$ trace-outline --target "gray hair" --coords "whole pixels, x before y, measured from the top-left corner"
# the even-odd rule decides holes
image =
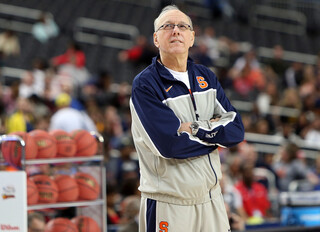
[[[159,21],[160,17],[169,11],[176,10],[180,11],[185,14],[188,19],[189,23],[192,29],[193,27],[191,18],[179,9],[178,6],[174,5],[169,5],[165,7],[164,7],[157,18],[154,21],[154,31],[155,31],[159,28],[157,28]]]

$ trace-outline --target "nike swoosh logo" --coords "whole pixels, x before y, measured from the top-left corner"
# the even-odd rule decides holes
[[[167,91],[168,93],[173,86],[172,84],[169,88],[165,89],[166,93]]]

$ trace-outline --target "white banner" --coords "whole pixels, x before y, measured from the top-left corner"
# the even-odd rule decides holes
[[[26,173],[23,171],[14,171],[10,172],[0,171],[0,232],[27,232],[27,198],[26,177]]]

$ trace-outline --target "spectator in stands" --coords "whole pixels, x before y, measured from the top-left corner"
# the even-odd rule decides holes
[[[318,94],[317,91],[307,94],[302,100],[302,110],[303,112],[307,112],[310,115],[316,114],[319,109],[319,99],[320,99]]]
[[[17,100],[19,96],[19,91],[20,81],[15,81],[8,87],[3,86],[2,91],[2,101],[4,105],[5,112],[7,116],[13,114],[16,110],[17,104]]]
[[[266,82],[265,77],[260,67],[260,63],[257,58],[255,49],[252,48],[242,56],[236,59],[235,62],[228,72],[229,77],[233,80],[233,86],[235,90],[235,96],[233,97],[240,98],[244,98],[245,100],[250,99],[255,99],[257,95],[258,91],[263,90]]]
[[[297,145],[293,143],[286,143],[280,148],[278,153],[275,157],[274,163],[273,164],[273,168],[278,177],[279,185],[279,191],[288,191],[290,183],[295,180],[303,180],[308,181],[312,184],[318,183],[318,178],[311,171],[301,159],[299,159],[299,154],[301,154],[301,151]]]
[[[118,110],[119,108],[120,113],[125,110],[129,107],[129,101],[131,94],[131,87],[128,82],[123,82],[118,85],[118,89],[115,95],[115,96],[113,104]]]
[[[70,41],[67,48],[66,52],[58,56],[52,58],[51,62],[53,66],[59,66],[65,64],[71,64],[79,68],[83,68],[85,66],[86,62],[86,58],[85,54],[77,43],[73,41]]]
[[[308,132],[309,128],[309,127],[312,123],[315,117],[314,113],[310,111],[304,111],[299,114],[295,127],[295,134],[297,134],[300,138],[304,139],[307,132]]]
[[[39,58],[35,58],[33,61],[33,67],[31,71],[27,71],[22,74],[22,82],[19,87],[19,96],[24,97],[29,97],[33,95],[35,95],[40,98],[44,98],[45,96],[46,84],[46,73],[45,71],[47,67],[46,61],[43,59]]]
[[[132,195],[134,196],[129,196],[124,199],[121,203],[121,224],[117,232],[139,232],[139,221],[140,201],[141,197],[136,195]]]
[[[47,12],[41,12],[39,18],[32,28],[32,34],[34,37],[36,39],[42,43],[46,43],[49,39],[58,36],[59,32],[59,28],[55,22],[51,13]]]
[[[143,35],[139,35],[136,40],[136,44],[131,48],[130,49],[121,51],[118,55],[119,60],[122,62],[128,61],[132,62],[135,66],[139,67],[141,66],[145,67],[150,64],[151,61],[153,57],[157,54],[155,49],[149,43],[147,38]]]
[[[254,167],[255,167],[257,162],[258,156],[258,154],[254,145],[246,142],[242,142],[241,145],[240,147],[239,145],[239,154],[242,158],[242,162],[245,162],[250,164]]]
[[[301,84],[303,77],[303,64],[299,62],[292,62],[285,72],[284,85],[285,88],[299,88],[297,87]]]
[[[18,36],[16,35],[14,31],[10,30],[6,30],[0,34],[0,51],[3,54],[4,58],[11,56],[16,56],[20,55],[20,44]]]
[[[283,47],[280,45],[275,45],[273,48],[273,57],[267,64],[267,66],[271,67],[272,71],[275,72],[278,76],[280,80],[283,80],[285,72],[286,71],[288,67],[288,63],[285,61],[283,56],[284,54]]]
[[[1,78],[1,73],[2,69],[4,66],[4,54],[1,50],[0,52],[0,76]]]
[[[298,93],[297,89],[293,88],[286,88],[283,93],[283,94],[281,101],[280,99],[279,106],[290,108],[292,108],[300,111],[302,108],[302,103]]]
[[[243,207],[242,197],[240,193],[235,187],[231,181],[228,172],[228,166],[226,165],[222,165],[222,178],[220,181],[221,190],[222,192],[225,204],[227,204],[229,208],[230,213],[234,213],[238,215],[245,221],[246,217],[246,214]]]
[[[257,66],[251,63],[254,61],[250,60],[254,58],[250,54],[252,53],[250,53],[245,56],[245,63],[243,67],[240,72],[236,75],[234,76],[233,85],[234,87],[236,92],[241,96],[246,98],[253,99],[257,96],[257,92],[263,90],[265,86],[266,80],[265,82],[265,77],[261,71],[259,67],[254,67]],[[242,66],[242,64],[240,64],[238,60],[235,65],[235,69],[238,69],[237,65],[238,67]]]
[[[268,121],[264,118],[259,118],[257,121],[256,125],[255,126],[255,130],[254,132],[259,134],[263,134],[267,135],[270,134],[270,130]]]
[[[97,91],[95,95],[96,97],[97,104],[100,106],[114,105],[115,97],[115,93],[116,95],[114,88],[112,88],[113,80],[113,78],[110,72],[106,70],[102,70],[101,72],[100,70],[96,83]]]
[[[242,157],[240,155],[236,154],[231,154],[227,156],[226,164],[227,163],[229,167],[229,171],[230,179],[234,185],[240,178],[240,168],[242,160]]]
[[[254,180],[254,175],[253,171],[254,167],[251,163],[244,162],[241,166],[241,180],[236,184],[236,188],[238,189],[241,194],[243,201],[243,205],[249,221],[252,218],[258,219],[258,221],[262,222],[264,218],[268,215],[268,211],[270,207],[270,202],[269,202],[267,189],[263,185],[259,183]]]
[[[74,41],[70,41],[68,45],[67,50],[63,54],[56,56],[51,59],[51,64],[52,66],[57,68],[57,74],[59,75],[70,76],[74,87],[73,91],[78,91],[89,79],[89,75],[88,71],[85,66],[86,64],[86,56],[84,52],[79,45]]]
[[[32,62],[32,71],[34,78],[33,89],[34,87],[34,94],[41,98],[43,98],[45,97],[46,85],[46,70],[48,66],[47,62],[45,59],[39,58],[34,58]]]
[[[31,212],[29,213],[28,214],[28,232],[43,232],[45,231],[45,227],[46,223],[45,222],[45,218],[41,213],[35,212]]]
[[[28,132],[34,129],[34,123],[33,106],[29,100],[30,99],[24,98],[18,98],[17,101],[16,110],[13,114],[9,116],[6,124],[7,132],[8,133],[15,132],[19,131]]]
[[[41,116],[37,116],[35,119],[34,129],[44,130],[47,131],[49,130],[50,122],[50,115],[39,115]]]
[[[104,132],[104,128],[105,128],[103,111],[97,104],[97,103],[95,100],[94,96],[91,97],[84,100],[81,99],[81,102],[79,103],[83,102],[84,106],[85,110],[86,108],[87,113],[94,123],[96,127],[98,132],[101,134]]]
[[[303,78],[301,83],[299,87],[299,96],[302,98],[306,97],[308,94],[313,93],[316,91],[317,84],[316,79],[316,71],[315,66],[307,64],[309,65],[304,65],[303,72]]]
[[[213,63],[212,59],[208,56],[208,49],[207,44],[201,41],[197,44],[197,46],[193,49],[193,53],[192,56],[194,60],[196,63],[204,65],[204,66],[213,67]]]
[[[219,39],[216,36],[214,28],[211,26],[205,27],[203,35],[200,36],[199,41],[200,45],[202,43],[206,45],[207,49],[207,54],[213,62],[220,57],[219,43]]]
[[[72,100],[70,96],[71,95],[65,94],[67,93],[62,93],[56,98],[55,102],[56,106],[58,109],[52,116],[50,123],[49,130],[59,129],[64,130],[68,132],[70,132],[77,129],[82,129],[90,131],[97,131],[96,127],[93,121],[92,120],[84,110],[78,110],[70,106]]]
[[[107,192],[106,200],[107,216],[107,225],[116,225],[120,223],[120,216],[118,210],[116,209],[117,207],[117,202],[118,202],[120,197],[115,184],[111,183],[108,182],[107,186],[106,194]]]
[[[31,71],[27,71],[25,72],[24,72],[21,78],[22,80],[19,86],[19,96],[22,97],[27,98],[33,94],[33,85],[34,79],[33,75]]]
[[[319,179],[318,183],[315,184],[314,189],[314,190],[318,190],[319,192],[320,188],[320,155],[318,155],[315,161],[315,165],[314,166],[313,171],[318,178]]]
[[[252,47],[252,48],[243,55],[236,59],[230,71],[230,76],[234,78],[234,77],[239,76],[242,71],[245,67],[246,65],[251,69],[260,69],[261,67],[260,62],[259,62],[257,57],[255,48]]]
[[[138,179],[139,177],[139,165],[138,160],[134,155],[134,149],[133,142],[131,136],[127,136],[125,135],[120,138],[119,145],[115,147],[115,148],[119,150],[119,154],[116,156],[112,156],[108,161],[106,165],[107,165],[107,170],[111,173],[107,176],[111,177],[111,180],[115,178],[115,182],[119,185],[128,179],[132,180],[133,179]]]
[[[224,43],[226,44],[227,48],[227,60],[228,60],[227,64],[227,68],[230,69],[232,68],[236,61],[237,60],[241,57],[243,56],[242,52],[240,48],[240,43],[232,39],[227,37],[223,37]]]
[[[141,196],[141,192],[138,189],[140,183],[140,179],[138,176],[134,175],[131,177],[129,177],[124,180],[121,184],[120,190],[119,191],[122,197],[123,198],[134,195],[139,196]]]
[[[295,141],[300,139],[298,135],[296,134],[294,129],[295,125],[295,117],[281,116],[279,116],[278,125],[277,130],[275,135],[278,136],[282,137],[284,140],[284,141],[288,140],[289,141]]]
[[[121,138],[124,134],[124,128],[123,130],[122,120],[119,114],[118,115],[118,110],[116,107],[112,106],[107,106],[104,111],[104,129],[103,133],[104,137],[108,139],[109,140],[110,148],[118,148]]]
[[[62,93],[67,93],[72,96],[73,96],[76,91],[74,90],[75,88],[74,84],[73,77],[67,73],[58,73],[58,69],[57,71],[56,69],[51,67],[52,68],[47,69],[47,85],[48,87],[46,93],[47,98],[53,101],[54,101],[57,96]]]
[[[309,124],[308,129],[305,135],[305,139],[306,143],[310,145],[317,146],[319,144],[320,138],[320,117],[317,115],[316,114],[314,121]]]
[[[274,80],[270,80],[266,79],[266,84],[265,88],[261,91],[259,91],[256,101],[257,107],[261,116],[266,118],[267,120],[268,118],[269,125],[273,120],[269,117],[271,116],[270,111],[272,106],[278,105],[280,100],[279,98],[280,94],[280,92],[278,89],[278,85],[276,81]]]
[[[219,18],[223,16],[228,16],[226,17],[231,18],[233,15],[233,11],[234,11],[228,0],[204,0],[204,5],[210,9],[211,11],[212,16],[214,19]]]
[[[240,216],[237,214],[231,211],[229,206],[226,202],[225,205],[229,221],[230,226],[232,231],[234,231],[241,232],[245,230],[245,220]]]

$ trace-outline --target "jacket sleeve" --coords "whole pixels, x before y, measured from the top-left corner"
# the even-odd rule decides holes
[[[137,86],[133,88],[130,103],[132,118],[132,130],[138,130],[139,138],[145,140],[150,150],[153,150],[153,154],[167,158],[172,158],[183,159],[208,154],[218,147],[217,146],[201,141],[200,143],[198,139],[194,139],[186,133],[178,134],[178,130],[180,126],[180,121],[171,109],[163,103],[152,88],[148,88],[148,86]]]
[[[229,100],[226,96],[220,84],[215,77],[216,84],[215,82],[217,92],[215,112],[221,115],[220,121],[214,122],[210,122],[209,119],[206,123],[202,122],[199,122],[199,129],[196,136],[203,141],[223,147],[230,147],[235,145],[243,141],[244,137],[244,128],[240,114],[237,111],[231,104]]]

